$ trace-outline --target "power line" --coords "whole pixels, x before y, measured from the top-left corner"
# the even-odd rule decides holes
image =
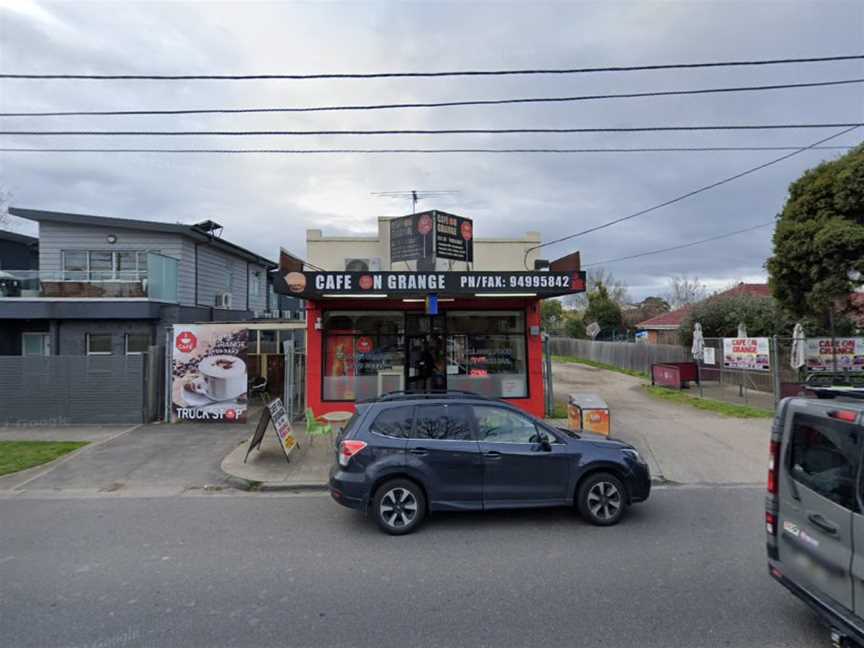
[[[0,131],[0,135],[43,136],[312,136],[335,135],[360,136],[371,135],[417,135],[549,133],[553,134],[578,133],[704,131],[800,129],[857,127],[864,124],[857,122],[850,123],[819,123],[744,125],[694,125],[672,126],[621,127],[555,128],[468,129],[369,130],[295,130],[230,131],[210,130],[188,131],[95,131],[77,130],[55,131]]]
[[[504,99],[376,104],[330,105],[322,106],[294,107],[216,108],[183,109],[66,111],[24,112],[0,112],[0,117],[47,117],[70,116],[141,116],[164,115],[232,114],[267,113],[292,113],[338,111],[369,111],[378,110],[524,104],[543,103],[559,103],[614,99],[655,97],[760,91],[807,88],[856,84],[864,82],[864,78],[788,84],[708,88],[700,89],[621,93],[553,97],[539,97]]]
[[[592,263],[586,264],[582,267],[592,267],[658,254],[682,249],[726,238],[769,226],[775,223],[771,221],[754,226],[729,232],[719,235],[675,246],[654,250]]]
[[[856,129],[860,125],[854,125],[828,137],[819,140],[809,145],[792,152],[728,177],[685,193],[671,199],[650,207],[567,236],[561,237],[526,249],[523,261],[527,269],[527,258],[532,251],[562,242],[624,222],[673,204],[746,176],[800,154],[826,142],[846,134]]]
[[[508,70],[473,70],[426,72],[331,73],[309,74],[260,74],[238,75],[234,74],[200,75],[84,74],[48,74],[0,73],[0,79],[111,80],[156,80],[160,81],[189,80],[281,80],[341,79],[402,78],[418,78],[468,76],[549,75],[613,72],[618,72],[725,67],[758,66],[803,63],[814,63],[864,59],[864,54],[797,58],[742,60],[711,62],[659,64],[653,65],[565,68],[512,69]]]
[[[576,154],[615,153],[664,153],[687,152],[740,152],[801,150],[800,146],[793,146],[661,147],[623,148],[399,148],[373,149],[284,149],[270,148],[258,149],[254,148],[234,149],[206,148],[50,148],[0,147],[0,152],[13,153],[141,153],[164,154],[283,154],[291,155],[312,154],[517,154]],[[847,150],[855,147],[855,143],[846,145],[814,146],[808,150]]]

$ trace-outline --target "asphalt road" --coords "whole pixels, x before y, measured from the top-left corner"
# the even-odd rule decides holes
[[[130,646],[272,647],[413,646],[575,646],[683,648],[712,647],[827,647],[827,634],[808,609],[768,578],[764,557],[763,490],[755,487],[678,487],[659,489],[617,527],[602,529],[585,525],[569,510],[436,515],[418,533],[397,539],[383,535],[364,517],[332,503],[326,495],[203,494],[146,498],[119,493],[91,497],[0,495],[0,645],[17,647],[114,648]]]

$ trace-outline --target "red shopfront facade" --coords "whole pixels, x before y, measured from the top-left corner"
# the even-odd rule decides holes
[[[307,405],[317,416],[334,411],[354,411],[356,401],[374,398],[390,391],[426,391],[459,390],[502,399],[537,416],[544,416],[544,391],[542,363],[541,306],[542,298],[584,291],[584,272],[380,272],[376,273],[294,272],[273,278],[277,292],[285,292],[307,299],[306,382]],[[434,294],[438,307],[428,305],[426,295]]]
[[[307,404],[317,415],[333,411],[354,409],[354,402],[398,390],[420,391],[454,389],[473,392],[489,397],[502,398],[537,416],[543,416],[542,342],[540,332],[540,302],[539,298],[499,299],[470,299],[441,297],[437,315],[427,315],[423,301],[351,299],[309,300],[307,307]]]

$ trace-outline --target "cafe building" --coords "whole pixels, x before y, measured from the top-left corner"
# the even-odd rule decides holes
[[[551,264],[536,259],[540,235],[532,231],[517,239],[475,239],[471,220],[437,210],[393,219],[379,218],[378,237],[324,237],[318,229],[308,231],[306,264],[283,250],[274,284],[276,291],[304,298],[307,305],[306,405],[317,415],[339,410],[353,410],[354,402],[394,391],[427,391],[460,390],[503,399],[537,416],[544,415],[541,321],[541,302],[544,298],[584,291],[585,277],[578,267],[578,254]]]

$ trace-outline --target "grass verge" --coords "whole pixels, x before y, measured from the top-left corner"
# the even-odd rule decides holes
[[[643,389],[651,396],[673,402],[688,405],[700,409],[714,412],[728,417],[743,418],[770,418],[774,416],[774,411],[743,405],[732,404],[719,401],[698,398],[679,391],[651,385],[642,385]]]
[[[553,362],[566,363],[575,363],[615,372],[646,379],[649,377],[647,373],[638,371],[620,368],[616,366],[600,362],[574,357],[576,356],[564,356],[552,355]]]
[[[9,474],[52,461],[87,444],[86,442],[58,442],[36,441],[0,441],[0,475]]]
[[[568,419],[568,411],[566,403],[555,401],[553,412],[551,416],[545,416],[546,419]]]

